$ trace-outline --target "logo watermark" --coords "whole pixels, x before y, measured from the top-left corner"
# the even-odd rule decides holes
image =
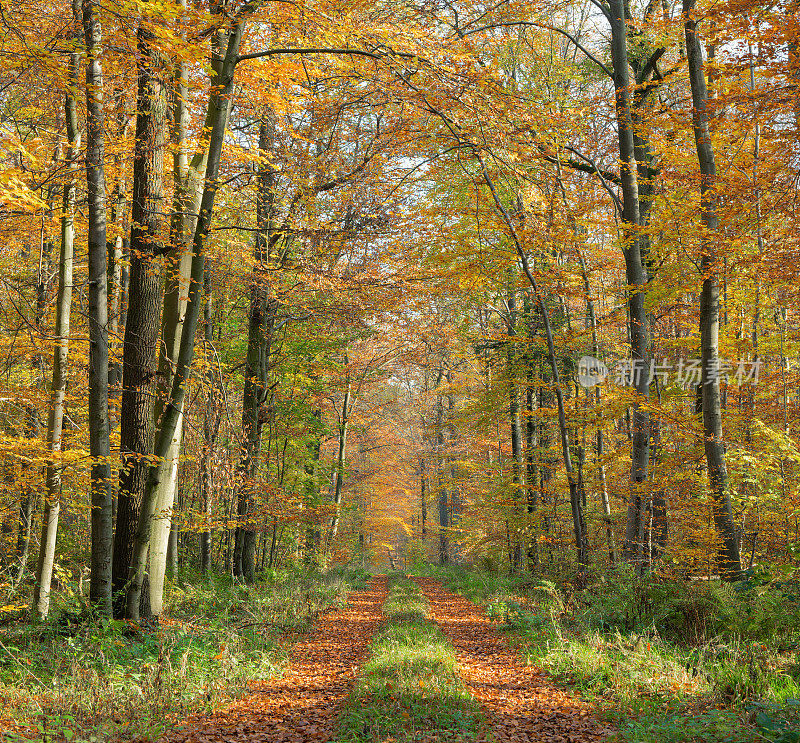
[[[608,377],[609,370],[606,364],[600,360],[590,356],[583,356],[579,361],[577,371],[577,381],[584,387],[589,388],[601,383]]]
[[[676,385],[685,389],[692,389],[702,382],[702,365],[700,360],[689,360],[679,359],[675,362],[668,360],[651,360],[646,366],[641,360],[623,359],[608,365],[604,362],[591,356],[582,356],[578,363],[576,378],[581,386],[588,388],[602,383],[610,378],[612,382],[620,386],[637,386],[641,379],[642,374],[647,374],[647,381],[657,380],[664,387]],[[722,381],[739,386],[747,382],[758,383],[762,362],[758,360],[749,361],[745,360],[732,361],[720,360],[715,364],[710,364],[707,369],[706,384]]]

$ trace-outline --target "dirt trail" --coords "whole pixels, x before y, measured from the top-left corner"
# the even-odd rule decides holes
[[[366,657],[373,634],[383,620],[381,608],[387,594],[386,577],[378,577],[371,580],[367,590],[350,594],[347,608],[323,615],[309,634],[291,649],[289,667],[282,677],[255,684],[248,696],[206,717],[191,717],[183,734],[169,738],[172,743],[255,743],[259,742],[284,743],[322,742],[332,738],[339,704],[351,688],[361,664]]]
[[[607,739],[613,732],[592,718],[590,707],[560,689],[541,671],[525,664],[524,659],[512,649],[486,616],[470,601],[444,589],[436,579],[414,578],[431,604],[430,615],[456,650],[459,672],[468,689],[480,703],[490,722],[491,734],[486,737],[499,742],[534,741],[538,743],[593,743]]]

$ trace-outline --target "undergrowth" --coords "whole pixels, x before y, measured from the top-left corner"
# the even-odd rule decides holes
[[[695,741],[707,743],[771,741],[778,743],[800,743],[800,664],[797,651],[800,634],[797,588],[792,584],[755,577],[734,587],[711,581],[684,582],[675,580],[637,578],[623,568],[595,579],[583,590],[575,590],[573,583],[525,576],[511,577],[456,568],[433,570],[452,589],[483,605],[489,617],[496,619],[531,662],[560,681],[568,683],[603,710],[627,743],[673,743]]]
[[[455,653],[437,626],[428,621],[428,604],[416,584],[404,577],[394,576],[390,579],[388,598],[383,607],[386,623],[373,640],[370,658],[362,669],[360,677],[343,707],[338,720],[337,743],[354,743],[358,741],[394,741],[469,740],[474,738],[480,723],[477,703],[471,697],[456,673]]]
[[[364,581],[363,573],[332,571],[325,574],[296,574],[244,586],[221,576],[168,588],[164,613],[157,628],[147,628],[124,621],[88,619],[74,604],[54,605],[49,621],[34,625],[21,621],[5,630],[0,646],[0,731],[13,726],[0,740],[80,741],[155,740],[178,727],[190,712],[209,710],[245,692],[250,682],[280,673],[286,655],[285,633],[304,631],[319,613],[344,604],[349,590]]]

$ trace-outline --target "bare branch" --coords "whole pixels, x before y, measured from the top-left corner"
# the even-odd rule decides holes
[[[603,62],[598,59],[579,42],[575,37],[565,30],[555,26],[527,21],[509,21],[490,24],[468,31],[462,32],[463,37],[464,36],[495,28],[521,26],[538,28],[555,32],[565,37],[589,59],[595,63],[608,77],[613,79],[613,73]]]

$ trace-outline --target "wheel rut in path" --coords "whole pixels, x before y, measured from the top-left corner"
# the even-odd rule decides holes
[[[459,674],[467,687],[480,704],[488,719],[490,729],[484,738],[500,742],[573,743],[593,743],[605,740],[615,732],[593,719],[590,706],[559,689],[542,671],[526,664],[524,660],[497,631],[488,618],[470,601],[445,589],[436,579],[414,578],[430,604],[430,619],[436,622],[456,652]]]
[[[282,676],[254,684],[246,697],[205,717],[190,716],[183,733],[169,738],[170,743],[298,743],[327,741],[333,736],[339,704],[347,695],[368,652],[373,635],[384,619],[381,609],[387,595],[387,578],[382,576],[371,579],[366,590],[350,594],[347,607],[321,616],[308,635],[292,647],[286,672]]]

